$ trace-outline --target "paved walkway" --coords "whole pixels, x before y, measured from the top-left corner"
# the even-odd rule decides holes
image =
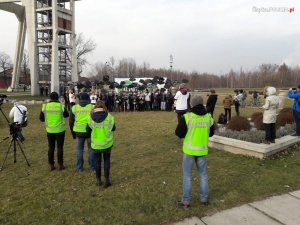
[[[243,205],[242,206],[219,212],[211,216],[204,217],[200,219],[196,217],[190,218],[180,222],[175,223],[172,225],[300,225],[300,190],[282,195],[269,198],[265,200]]]

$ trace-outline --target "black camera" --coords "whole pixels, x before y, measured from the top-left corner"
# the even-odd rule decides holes
[[[25,139],[21,132],[22,132],[22,125],[16,122],[15,122],[13,123],[12,123],[9,125],[10,129],[10,134],[15,138],[21,141],[22,143]]]
[[[7,96],[5,95],[0,94],[0,105],[2,105],[4,101],[5,98],[6,100]]]

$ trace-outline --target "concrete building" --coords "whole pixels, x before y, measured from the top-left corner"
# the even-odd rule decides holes
[[[31,85],[31,95],[39,95],[39,87],[46,84],[50,86],[50,91],[55,91],[59,93],[60,87],[64,83],[69,80],[74,82],[78,81],[75,35],[75,0],[0,0],[0,9],[15,14],[19,22],[18,35],[17,39],[14,63],[14,67],[11,84],[8,91],[12,91],[13,89],[17,88],[19,81],[24,45],[26,34],[28,39],[28,48],[30,65]],[[22,4],[15,3],[20,1]]]

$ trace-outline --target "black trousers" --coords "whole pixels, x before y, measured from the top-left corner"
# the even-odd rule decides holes
[[[101,170],[102,158],[103,156],[104,164],[104,175],[106,182],[106,183],[110,183],[110,177],[109,179],[110,173],[110,164],[111,148],[103,150],[94,150],[93,148],[93,155],[94,165],[96,173],[96,176],[97,180],[101,181]]]
[[[225,116],[228,122],[231,118],[231,108],[224,108],[225,112]]]
[[[180,120],[186,112],[186,110],[176,110],[178,122],[179,124]]]
[[[63,150],[65,134],[65,131],[64,131],[60,133],[47,133],[48,143],[48,148],[49,146],[48,153],[48,160],[49,164],[54,165],[54,160],[55,142],[57,145],[57,158],[58,164],[63,165]]]
[[[271,123],[269,124],[264,124],[265,130],[265,134],[266,134],[265,138],[267,141],[271,141],[276,139],[276,130],[275,123]]]
[[[235,105],[235,109],[237,117],[238,116],[240,116],[240,111],[239,110],[240,106],[239,105]]]

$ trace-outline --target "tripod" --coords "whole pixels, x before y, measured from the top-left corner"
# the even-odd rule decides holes
[[[30,166],[29,162],[21,145],[21,141],[18,139],[25,139],[24,138],[21,133],[21,130],[18,124],[17,123],[14,123],[10,124],[10,136],[4,138],[0,143],[10,138],[11,138],[11,140],[6,153],[4,159],[0,168],[0,171],[2,171],[7,158],[8,154],[12,148],[13,145],[14,157],[14,163],[18,162],[17,161],[16,158],[16,154],[17,146],[18,144],[19,150],[20,148],[22,154],[26,161],[28,166]],[[9,121],[2,110],[0,105],[0,110],[7,122],[9,123]]]

